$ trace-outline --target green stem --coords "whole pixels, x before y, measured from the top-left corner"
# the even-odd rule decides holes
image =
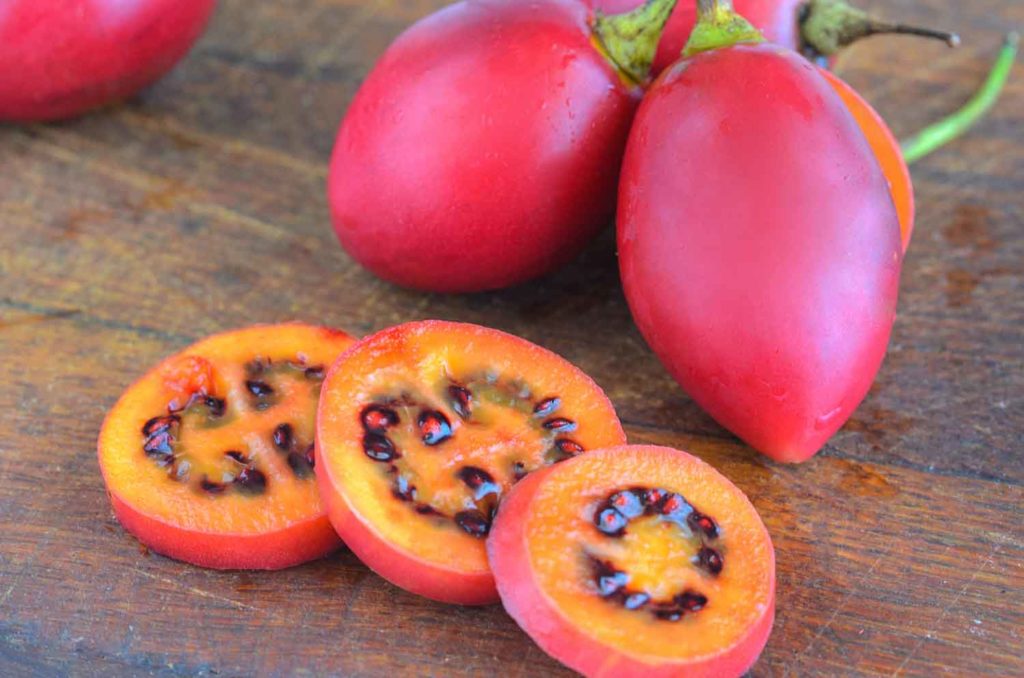
[[[765,40],[762,34],[744,18],[733,10],[731,0],[697,0],[698,19],[683,53],[686,58],[705,51],[742,43],[756,44]]]
[[[614,15],[605,15],[599,11],[595,12],[592,28],[595,37],[606,55],[624,76],[636,84],[643,84],[649,79],[657,48],[667,22],[679,0],[647,0],[643,5],[630,12]]]
[[[998,99],[1008,79],[1018,52],[1020,37],[1018,33],[1012,32],[1006,36],[1005,42],[995,63],[985,82],[966,105],[958,111],[938,122],[927,127],[911,137],[901,142],[901,146],[905,160],[908,164],[918,161],[959,136],[969,129],[991,109]]]
[[[906,34],[942,40],[952,47],[958,46],[960,39],[956,34],[932,29],[881,21],[843,0],[808,0],[800,6],[798,18],[802,51],[808,58],[828,57],[854,42],[868,36],[882,34]]]

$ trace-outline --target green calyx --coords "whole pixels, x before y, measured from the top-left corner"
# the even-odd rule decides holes
[[[643,5],[632,11],[622,14],[608,15],[596,10],[592,26],[593,35],[605,55],[628,80],[639,85],[648,81],[658,46],[666,24],[678,0],[647,0]]]
[[[959,37],[953,33],[877,20],[865,12],[852,6],[843,0],[809,0],[800,8],[799,23],[803,53],[810,58],[827,57],[858,40],[871,35],[884,34],[906,34],[942,40],[952,47],[959,45]]]
[[[740,44],[757,44],[765,41],[764,35],[748,21],[733,10],[731,0],[698,0],[698,19],[682,56],[687,57],[713,49]]]

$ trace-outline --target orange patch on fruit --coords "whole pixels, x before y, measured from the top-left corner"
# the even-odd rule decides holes
[[[828,70],[820,69],[822,74],[840,96],[863,132],[877,159],[890,186],[890,190],[900,223],[903,253],[907,251],[913,232],[915,217],[915,206],[912,181],[909,169],[903,157],[899,143],[881,116],[849,85]]]
[[[397,585],[424,596],[450,602],[481,604],[497,600],[483,545],[496,507],[513,483],[533,470],[599,447],[623,443],[625,437],[611,404],[596,383],[563,359],[522,339],[483,327],[436,321],[400,325],[364,339],[336,363],[325,381],[317,427],[317,474],[332,523],[350,548],[370,567]]]
[[[328,366],[355,340],[340,331],[298,324],[254,327],[212,336],[163,361],[128,389],[106,417],[98,443],[99,462],[116,514],[125,527],[156,552],[196,564],[216,568],[276,569],[319,557],[341,544],[323,512],[313,475],[315,417],[320,387]]]
[[[549,654],[584,675],[715,676],[741,675],[756,660],[767,640],[774,619],[775,565],[771,540],[757,512],[742,492],[710,466],[684,452],[651,446],[629,446],[596,451],[531,475],[517,486],[502,505],[487,546],[503,604],[520,626]]]

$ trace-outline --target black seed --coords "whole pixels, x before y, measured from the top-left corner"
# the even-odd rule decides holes
[[[322,381],[325,375],[325,368],[321,364],[316,366],[312,366],[304,370],[304,376],[308,379],[315,381]]]
[[[378,405],[371,405],[363,409],[361,416],[361,421],[364,429],[370,432],[381,434],[386,433],[387,429],[396,425],[400,422],[397,414],[394,410]]]
[[[659,506],[666,496],[666,491],[659,489],[648,489],[642,490],[645,505],[656,511],[658,506]]]
[[[143,448],[147,456],[160,459],[168,455],[173,455],[172,439],[170,433],[166,430],[156,433],[145,441]]]
[[[674,605],[668,605],[666,606],[660,606],[654,610],[654,614],[658,619],[666,621],[677,621],[681,619],[683,615],[683,610]]]
[[[648,603],[651,599],[649,595],[641,592],[642,593],[634,593],[627,596],[623,602],[624,607],[629,610],[635,610],[639,609]]]
[[[312,469],[306,460],[305,455],[295,452],[290,452],[287,457],[287,462],[296,477],[300,479],[305,479],[312,476]]]
[[[713,519],[694,510],[687,519],[688,524],[694,532],[699,532],[711,539],[718,539],[720,532],[718,527]]]
[[[697,592],[689,590],[676,596],[672,601],[677,605],[685,612],[696,612],[704,608],[707,604],[708,600],[706,596]]]
[[[501,492],[501,488],[487,471],[474,467],[463,467],[457,472],[457,476],[471,489],[474,490],[474,498],[478,501],[489,495],[500,496]]]
[[[308,447],[305,455],[305,459],[310,468],[315,468],[315,444],[311,443]]]
[[[615,595],[628,584],[629,578],[625,572],[613,570],[609,573],[598,576],[597,583],[600,594],[604,597],[609,597]]]
[[[247,390],[253,395],[259,398],[267,397],[273,394],[274,390],[270,385],[265,382],[257,380],[247,380],[245,383]]]
[[[513,465],[513,471],[514,477],[516,481],[520,480],[526,476],[528,472],[524,463],[520,462],[515,462]]]
[[[693,512],[693,508],[682,495],[675,493],[671,493],[666,495],[662,501],[658,504],[657,509],[660,514],[673,521],[681,525],[689,519]]]
[[[550,397],[539,402],[534,408],[534,415],[540,418],[546,417],[559,409],[561,405],[560,397]]]
[[[390,461],[399,456],[398,452],[391,441],[385,436],[373,432],[369,432],[364,435],[363,441],[364,453],[373,460],[383,462]]]
[[[204,477],[201,481],[200,485],[201,489],[211,494],[221,494],[226,488],[226,486],[217,482],[211,481]]]
[[[603,533],[609,536],[620,537],[624,535],[628,523],[628,519],[614,508],[608,507],[599,511],[595,519],[595,523],[598,529]]]
[[[559,451],[567,455],[572,456],[579,454],[585,451],[582,445],[575,441],[567,438],[556,439],[555,444]]]
[[[434,508],[428,505],[424,504],[417,504],[415,509],[418,514],[425,515],[440,515]]]
[[[550,419],[543,423],[543,428],[559,433],[567,433],[575,431],[577,429],[577,425],[574,421],[561,417]]]
[[[395,497],[403,501],[412,502],[416,501],[417,491],[415,486],[411,485],[407,479],[403,476],[399,475],[396,479],[391,491]]]
[[[216,418],[223,416],[226,410],[226,401],[223,399],[210,396],[205,397],[205,404],[209,411],[209,416]]]
[[[713,549],[705,546],[701,548],[697,555],[698,564],[704,569],[714,575],[718,575],[722,570],[724,566],[724,562],[720,553]]]
[[[440,444],[451,438],[452,434],[451,424],[447,418],[443,413],[436,411],[423,411],[419,416],[417,422],[422,435],[422,441],[429,446],[435,446]]]
[[[167,416],[161,416],[153,417],[145,423],[142,429],[143,435],[148,438],[158,433],[167,431],[172,427],[180,422],[180,417],[176,415],[169,415]]]
[[[151,454],[150,457],[156,462],[158,466],[163,467],[167,467],[173,465],[175,458],[173,454],[167,454],[161,455]]]
[[[645,510],[644,502],[641,496],[633,491],[627,490],[616,493],[609,497],[608,502],[615,510],[628,519],[636,518],[644,514]]]
[[[233,450],[225,452],[225,455],[238,463],[247,465],[248,461],[242,453],[238,451]]]
[[[459,527],[469,534],[475,537],[484,537],[489,533],[490,527],[490,522],[489,518],[479,511],[473,510],[468,510],[457,513],[454,518]]]
[[[282,423],[275,428],[272,435],[274,445],[281,451],[288,451],[292,448],[294,440],[294,430],[291,424],[287,423]]]
[[[472,393],[467,389],[458,385],[453,385],[448,387],[448,394],[454,411],[463,419],[470,419],[472,412]]]
[[[240,472],[238,476],[234,479],[234,483],[238,486],[239,490],[247,494],[261,494],[266,490],[267,480],[265,474],[256,468],[251,467],[247,467]]]

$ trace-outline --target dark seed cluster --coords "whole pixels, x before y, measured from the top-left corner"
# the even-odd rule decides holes
[[[407,393],[398,398],[384,398],[364,407],[358,415],[362,430],[362,448],[365,455],[376,462],[388,464],[388,474],[393,476],[391,492],[396,499],[412,504],[413,509],[424,515],[445,516],[438,509],[419,500],[416,487],[401,472],[399,465],[403,455],[390,433],[408,416],[421,442],[428,447],[444,447],[455,435],[450,416],[439,409],[422,407]],[[536,426],[554,437],[551,448],[545,455],[546,463],[555,463],[584,452],[582,445],[566,435],[578,430],[577,422],[562,416],[554,416],[562,406],[561,398],[549,397],[534,401],[528,386],[520,382],[503,382],[493,375],[485,375],[480,381],[450,382],[440,388],[440,394],[455,417],[468,424],[472,424],[477,405],[482,401],[492,401],[502,406],[514,408],[532,416]],[[458,470],[455,476],[470,490],[475,508],[463,510],[448,518],[470,535],[482,537],[488,535],[502,488],[488,471],[468,465]],[[531,470],[523,461],[514,461],[509,471],[516,482],[521,479]],[[479,383],[484,393],[474,393]],[[398,412],[407,409],[414,410],[407,415]]]
[[[625,535],[631,522],[642,517],[650,517],[672,523],[679,527],[683,537],[698,541],[699,549],[692,563],[711,577],[719,575],[724,567],[724,560],[720,551],[710,544],[720,538],[720,528],[711,517],[701,513],[680,494],[661,489],[637,487],[614,492],[596,508],[593,521],[598,531],[609,538],[620,538]],[[627,572],[616,569],[611,563],[592,558],[596,591],[604,598],[617,602],[628,610],[648,609],[658,620],[679,621],[685,614],[696,612],[704,608],[709,601],[705,595],[689,589],[675,596],[670,601],[654,601],[647,592],[633,590],[628,587],[630,578]]]
[[[191,395],[186,407],[171,411],[168,415],[155,417],[147,421],[142,428],[144,453],[162,467],[168,468],[168,478],[182,482],[188,482],[193,471],[191,463],[175,452],[175,446],[183,420],[182,412],[198,407],[205,408],[208,421],[220,419],[228,412],[227,400],[202,392]],[[275,404],[276,390],[268,380],[272,373],[289,372],[296,377],[318,382],[323,380],[325,372],[323,365],[310,366],[302,362],[286,362],[275,364],[269,359],[257,358],[245,364],[245,388],[251,399],[250,406],[259,411],[267,410]],[[225,466],[218,480],[204,475],[198,480],[197,487],[209,495],[219,495],[232,488],[244,494],[259,495],[266,491],[268,480],[264,472],[258,469],[254,461],[236,449],[224,452]],[[303,444],[296,439],[292,424],[282,423],[275,428],[272,434],[273,447],[286,456],[287,464],[298,478],[310,478],[315,461],[313,443]]]

